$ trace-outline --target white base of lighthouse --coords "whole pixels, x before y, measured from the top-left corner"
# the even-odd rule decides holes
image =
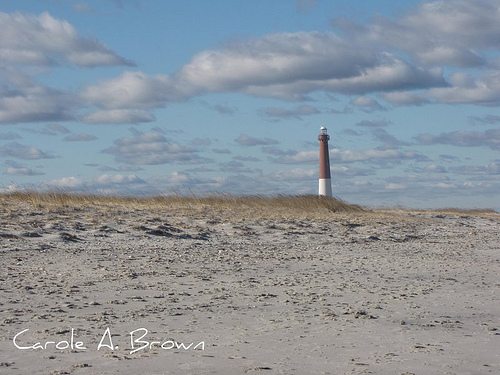
[[[319,179],[319,195],[322,196],[332,197],[331,179],[329,178],[327,179]]]

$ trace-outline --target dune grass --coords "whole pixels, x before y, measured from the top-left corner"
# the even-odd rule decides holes
[[[334,213],[367,212],[361,206],[350,204],[336,198],[319,197],[312,195],[247,196],[221,195],[199,196],[181,196],[177,195],[167,196],[139,197],[97,195],[83,194],[73,194],[61,192],[14,192],[0,195],[0,199],[5,205],[9,202],[21,202],[40,209],[77,208],[94,207],[124,209],[144,209],[158,211],[171,210],[180,211],[215,211],[221,213],[260,217],[271,216],[299,216],[303,217],[323,215]]]
[[[60,211],[64,209],[77,210],[89,209],[93,212],[110,216],[119,215],[126,211],[132,210],[174,214],[189,215],[194,218],[206,218],[212,215],[220,215],[228,220],[244,220],[252,218],[273,218],[328,219],[333,215],[366,216],[372,219],[397,216],[406,217],[411,213],[418,215],[437,214],[465,216],[470,215],[477,216],[498,217],[498,212],[488,209],[467,209],[447,208],[427,210],[396,208],[388,208],[370,209],[357,205],[347,203],[337,198],[320,197],[313,195],[240,196],[221,194],[202,196],[192,196],[171,195],[146,197],[79,194],[60,192],[46,192],[27,191],[0,194],[0,210],[16,209],[21,205],[28,205],[32,209],[39,209],[51,211]]]

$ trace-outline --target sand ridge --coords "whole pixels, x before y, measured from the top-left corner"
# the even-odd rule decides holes
[[[392,210],[369,212],[324,212],[317,216],[299,213],[267,215],[256,209],[224,208],[203,204],[187,207],[151,207],[118,205],[48,205],[3,199],[0,216],[0,253],[3,271],[0,277],[0,372],[11,374],[129,374],[141,372],[147,374],[491,374],[500,373],[500,240],[499,214]],[[11,339],[25,328],[30,330],[20,336],[23,343],[69,340],[71,332],[89,347],[85,350],[58,350],[50,346],[47,350],[18,350]],[[142,328],[149,330],[144,340],[160,342],[131,354],[130,332]],[[116,349],[96,348],[108,327]],[[197,344],[203,341],[205,350],[170,348],[171,343]]]

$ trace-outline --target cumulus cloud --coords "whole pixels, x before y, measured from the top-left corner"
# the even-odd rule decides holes
[[[43,173],[38,172],[28,167],[6,167],[3,171],[3,173],[7,175],[28,176],[42,175]]]
[[[270,160],[277,163],[291,164],[298,163],[307,163],[318,162],[318,151],[294,151],[296,152],[285,151],[281,152],[281,156],[276,150],[268,149],[267,152],[269,153],[273,153],[280,156],[276,157],[270,157]]]
[[[213,151],[212,152],[216,153],[217,154],[231,154],[231,151],[229,149],[225,148],[215,148],[211,150]]]
[[[73,95],[51,88],[36,84],[28,79],[15,79],[15,77],[7,78],[7,83],[1,86],[1,79],[5,77],[5,71],[4,74],[0,74],[0,123],[13,123],[69,120],[73,118],[72,111],[75,107],[76,101]]]
[[[436,69],[441,70],[451,67],[455,69],[476,68],[487,72],[483,75],[473,74],[466,80],[457,79],[456,74],[451,75],[448,83],[429,91],[430,84],[418,93],[413,92],[415,86],[410,90],[393,88],[380,94],[388,102],[394,105],[421,105],[432,102],[457,103],[471,103],[489,105],[497,105],[500,101],[500,86],[498,76],[498,61],[496,57],[500,35],[500,27],[498,21],[500,14],[497,0],[480,0],[472,2],[465,0],[438,0],[423,2],[404,16],[394,19],[381,16],[364,25],[350,23],[345,20],[335,20],[334,25],[343,31],[347,38],[353,39],[353,45],[360,46],[370,44],[397,56],[405,56],[414,66],[418,66],[425,71],[432,72]]]
[[[149,109],[164,106],[168,101],[181,99],[187,97],[179,90],[175,88],[176,83],[169,77],[163,75],[149,76],[141,72],[126,72],[115,78],[104,81],[86,88],[82,91],[81,95],[83,99],[103,109]]]
[[[49,188],[60,189],[68,189],[72,190],[76,188],[80,188],[84,183],[82,179],[74,176],[69,176],[67,177],[63,177],[58,179],[54,179],[47,182],[46,184]]]
[[[317,172],[315,169],[293,168],[292,169],[280,170],[272,174],[272,178],[276,180],[285,181],[289,182],[290,181],[295,181],[312,180],[317,178]]]
[[[87,86],[70,104],[66,93],[40,86],[5,91],[0,97],[0,122],[21,122],[72,119],[76,100],[78,106],[90,104],[91,109],[80,118],[86,123],[143,123],[155,120],[152,110],[205,93],[236,92],[300,101],[319,91],[353,96],[351,106],[367,112],[386,109],[377,99],[381,98],[393,105],[420,105],[433,102],[497,105],[500,101],[500,80],[498,72],[491,63],[491,51],[497,51],[500,34],[498,6],[494,0],[480,0],[473,2],[462,0],[439,0],[422,3],[404,16],[394,19],[379,17],[363,26],[337,21],[335,25],[343,31],[341,35],[330,32],[301,32],[268,34],[258,38],[229,43],[220,48],[201,51],[177,71],[167,75],[149,75],[140,71],[126,72],[117,77]],[[69,63],[82,66],[125,65],[130,63],[97,41],[81,37],[71,24],[45,13],[38,16],[0,13],[0,22],[4,28],[0,40],[0,58],[8,63],[25,63],[42,65]],[[273,107],[264,109],[263,113],[272,119],[297,118],[318,113],[315,107],[306,105],[288,109]],[[483,75],[475,73],[466,78],[454,73],[445,79],[450,67],[488,67],[492,70]],[[234,113],[234,109],[226,106],[212,106],[217,112],[225,114]]]
[[[189,174],[177,171],[173,171],[168,177],[168,182],[172,184],[181,185],[186,184],[192,181],[192,179],[189,175]]]
[[[64,126],[63,126],[59,124],[50,124],[42,127],[36,126],[37,127],[21,128],[22,131],[28,132],[32,134],[38,134],[51,136],[55,136],[65,134],[69,134],[70,130]]]
[[[70,133],[70,130],[64,126],[60,124],[49,124],[45,126],[45,128],[48,132],[52,132],[52,134],[66,134]]]
[[[451,78],[453,85],[449,87],[435,88],[429,91],[430,96],[441,102],[452,104],[463,103],[470,103],[486,105],[495,105],[500,103],[500,72],[491,72],[478,78],[473,77],[464,73],[455,73]]]
[[[406,188],[406,185],[401,183],[388,183],[384,185],[384,189],[387,190],[402,190]]]
[[[426,172],[437,173],[447,173],[447,169],[443,166],[434,164],[430,164],[426,166],[422,169]]]
[[[159,191],[136,175],[108,174],[104,174],[91,178],[87,178],[72,176],[68,176],[47,181],[39,186],[44,189],[55,190],[53,189],[69,192],[89,193],[89,192],[101,194],[126,194],[149,193],[147,192],[155,193]]]
[[[106,174],[96,177],[95,180],[94,180],[96,184],[105,185],[123,184],[138,183],[144,183],[144,180],[135,175],[111,175]]]
[[[425,97],[421,94],[405,91],[396,91],[392,92],[387,92],[382,94],[382,98],[386,101],[390,103],[395,106],[401,106],[405,105],[410,106],[418,106],[429,103],[430,99]]]
[[[351,41],[327,32],[298,32],[272,34],[256,39],[230,44],[221,49],[201,51],[177,72],[171,75],[149,76],[142,72],[125,72],[121,76],[89,86],[82,91],[82,98],[102,109],[151,109],[165,106],[169,102],[183,100],[206,93],[221,92],[241,92],[254,95],[277,97],[287,99],[302,99],[312,92],[321,91],[363,95],[368,93],[444,86],[445,82],[439,69],[425,70],[386,52],[380,53],[368,45],[356,46]],[[317,113],[312,106],[302,106],[291,110],[270,109],[266,113],[273,117],[295,117]],[[358,105],[368,110],[381,109],[375,107],[374,99],[369,103],[363,103],[363,99],[358,99]]]
[[[472,124],[477,125],[493,125],[500,124],[500,116],[488,114],[489,115],[479,116],[470,116],[469,119]]]
[[[131,137],[123,137],[115,140],[113,146],[102,151],[115,156],[116,161],[133,165],[148,165],[163,164],[175,162],[192,163],[200,163],[207,160],[200,156],[196,149],[191,147],[174,142],[165,137],[162,133],[155,131],[141,132],[135,131]]]
[[[322,112],[314,106],[310,105],[302,105],[290,109],[275,107],[269,107],[262,109],[262,113],[266,116],[273,119],[287,119],[292,118],[300,120],[305,116],[316,115],[314,114],[319,114]]]
[[[83,116],[82,121],[86,123],[93,124],[134,124],[152,122],[155,120],[155,116],[147,111],[141,110],[119,109],[115,109],[113,110],[100,110]]]
[[[3,173],[7,175],[28,176],[43,175],[44,173],[38,170],[33,169],[26,165],[15,162],[13,161],[9,160],[4,163],[5,164],[5,168],[3,169]]]
[[[451,168],[453,172],[457,174],[472,175],[486,175],[484,176],[500,175],[500,160],[497,160],[490,163],[482,165],[464,165],[456,166]]]
[[[143,168],[138,166],[122,165],[111,167],[113,166],[94,164],[90,163],[84,165],[88,166],[99,167],[99,170],[105,172],[135,172],[143,170]]]
[[[70,134],[65,137],[64,136],[64,141],[71,142],[83,142],[92,141],[97,139],[98,138],[94,135],[83,133],[73,133],[75,134]]]
[[[397,148],[401,146],[405,146],[409,145],[409,143],[403,141],[388,133],[385,129],[379,128],[373,128],[371,131],[372,136],[378,141],[382,143],[384,147]]]
[[[367,49],[362,50],[354,49],[346,42],[332,33],[306,32],[271,34],[258,39],[232,44],[221,50],[214,50],[204,51],[196,55],[179,73],[182,80],[204,91],[223,91],[243,89],[253,86],[265,86],[289,83],[299,80],[315,81],[331,78],[344,78],[359,74],[363,67],[372,67],[377,63],[375,53]],[[350,64],[354,60],[359,65]]]
[[[371,128],[379,128],[388,126],[391,122],[386,120],[363,120],[356,123],[356,126]]]
[[[161,107],[172,101],[184,100],[197,95],[215,92],[236,92],[287,99],[303,99],[313,92],[319,91],[358,96],[352,99],[351,105],[368,112],[385,109],[371,94],[376,94],[392,105],[421,105],[432,102],[498,104],[500,96],[498,73],[493,70],[484,76],[474,75],[463,81],[455,73],[445,80],[443,73],[448,66],[461,67],[488,66],[488,51],[497,49],[500,30],[496,22],[499,10],[494,0],[480,0],[474,3],[463,0],[423,2],[405,16],[395,19],[379,17],[364,26],[339,22],[335,25],[343,30],[342,37],[330,32],[305,32],[269,34],[259,38],[231,43],[219,49],[206,50],[197,54],[177,72],[170,75],[149,76],[141,72],[128,72],[117,78],[99,83],[84,90],[83,97],[102,109],[149,109]],[[295,109],[267,108],[263,113],[272,118],[295,118],[316,113],[313,107],[303,106]],[[220,113],[232,113],[222,107]]]
[[[129,61],[119,56],[98,41],[80,36],[73,26],[66,21],[55,18],[47,12],[37,15],[32,15],[20,13],[6,13],[0,12],[0,24],[2,28],[0,35],[0,60],[2,64],[0,68],[0,123],[18,123],[52,121],[64,121],[76,119],[76,112],[88,103],[85,99],[76,94],[37,83],[33,79],[21,72],[35,72],[40,71],[40,67],[69,64],[84,67],[90,67],[114,65],[132,65]],[[47,133],[58,133],[57,130],[47,129]]]
[[[205,106],[218,113],[222,115],[234,115],[238,110],[237,108],[226,104],[213,104],[203,100],[198,101]]]
[[[249,146],[268,145],[272,145],[280,143],[277,140],[269,138],[259,138],[250,136],[245,134],[241,134],[238,138],[235,139],[235,142],[243,146]]]
[[[349,136],[360,136],[364,133],[357,131],[356,131],[352,129],[344,129],[343,128],[342,133]]]
[[[368,113],[376,111],[385,111],[385,109],[379,102],[374,99],[367,96],[359,96],[351,100],[351,105],[352,105],[363,111]]]
[[[417,135],[415,138],[420,144],[428,145],[437,144],[445,144],[464,147],[488,147],[494,150],[500,150],[500,129],[489,129],[484,131],[459,131],[447,132],[439,134],[432,134],[426,133]]]
[[[18,13],[9,14],[0,12],[0,23],[2,27],[2,33],[0,33],[0,60],[5,63],[14,64],[47,65],[66,63],[87,67],[107,65],[131,65],[131,62],[118,55],[96,40],[80,36],[72,25],[66,21],[55,18],[46,12],[37,16]]]
[[[330,153],[332,159],[344,162],[400,162],[404,160],[426,161],[428,158],[420,153],[413,151],[403,151],[392,148],[385,149],[376,149],[354,150],[348,150],[332,149]]]
[[[253,174],[261,172],[261,170],[256,168],[251,168],[247,166],[241,161],[236,160],[232,160],[227,162],[220,163],[219,166],[220,166],[219,170],[226,173],[238,173],[242,174],[244,173],[249,174]]]
[[[237,109],[233,107],[225,105],[219,104],[211,106],[211,108],[220,114],[227,115],[231,115],[236,113],[237,111]]]
[[[364,26],[348,24],[344,21],[336,22],[336,26],[344,29],[359,40],[376,43],[401,50],[412,55],[422,63],[430,65],[449,65],[461,67],[468,67],[481,65],[485,63],[485,58],[482,53],[491,48],[497,48],[500,35],[500,28],[498,24],[500,13],[496,0],[480,0],[472,2],[465,0],[439,0],[425,2],[419,5],[405,16],[395,20],[379,17],[370,24]]]
[[[50,159],[55,157],[54,155],[48,152],[43,151],[38,148],[34,146],[24,145],[16,142],[13,142],[0,146],[0,155],[20,159],[29,160]]]
[[[385,164],[389,162],[400,162],[405,160],[424,161],[429,160],[426,156],[414,151],[404,151],[394,148],[381,148],[358,150],[343,150],[335,148],[330,149],[330,159],[334,161],[345,163],[364,162]],[[318,151],[314,151],[302,150],[298,151],[294,150],[286,150],[270,147],[268,148],[263,148],[263,152],[271,155],[268,160],[278,163],[290,164],[313,163],[318,163]]]
[[[233,159],[234,160],[242,161],[247,162],[255,162],[260,161],[260,159],[256,157],[250,156],[234,156]]]
[[[491,51],[497,50],[500,31],[498,24],[499,10],[495,0],[480,0],[473,2],[464,0],[426,1],[404,16],[394,19],[379,17],[364,25],[350,24],[344,20],[334,24],[342,30],[342,36],[329,32],[303,32],[270,34],[254,39],[230,43],[221,48],[203,51],[197,54],[178,71],[170,75],[149,76],[141,72],[127,72],[117,78],[86,87],[81,96],[101,109],[151,109],[165,106],[169,102],[183,100],[206,93],[221,92],[241,92],[253,95],[275,97],[290,100],[301,100],[318,91],[358,96],[352,99],[351,105],[367,112],[385,109],[372,95],[378,95],[393,106],[420,105],[434,102],[497,105],[500,101],[500,81],[498,72],[491,63]],[[450,67],[489,67],[493,69],[484,75],[473,74],[467,79],[461,79],[458,74],[452,74],[447,81],[443,73]],[[271,118],[290,118],[313,114],[305,106],[300,109],[269,108],[263,112]],[[228,113],[224,107],[220,113]]]

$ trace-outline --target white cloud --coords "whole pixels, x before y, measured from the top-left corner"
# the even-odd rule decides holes
[[[416,65],[421,65],[425,71],[434,72],[433,67],[440,70],[449,68],[474,68],[478,69],[465,80],[459,80],[456,73],[450,76],[450,84],[427,91],[432,86],[420,87],[425,90],[413,94],[414,86],[411,90],[392,88],[381,94],[383,98],[394,105],[420,105],[432,102],[457,103],[468,103],[494,105],[500,103],[500,87],[498,75],[497,53],[499,49],[498,44],[500,37],[500,8],[497,0],[480,0],[476,1],[460,0],[439,0],[423,2],[404,16],[394,19],[379,17],[367,25],[350,24],[344,20],[337,21],[335,25],[344,31],[348,38],[352,38],[358,46],[370,44],[397,56],[405,56]],[[477,73],[491,68],[492,71],[482,75]],[[457,74],[464,76],[463,71]]]
[[[80,36],[72,25],[66,21],[55,18],[46,12],[37,16],[18,13],[9,14],[0,12],[0,24],[2,28],[0,35],[0,60],[5,63],[16,64],[49,65],[68,62],[76,65],[89,67],[107,65],[130,65],[131,63],[115,53],[96,40]]]
[[[406,185],[401,183],[388,183],[384,185],[384,189],[387,190],[402,190],[406,188]]]
[[[73,119],[76,107],[91,104],[91,109],[80,118],[86,123],[141,123],[154,121],[153,109],[164,107],[171,102],[184,100],[207,93],[222,92],[237,92],[285,99],[301,100],[318,91],[357,96],[350,103],[367,112],[385,109],[373,95],[377,95],[393,105],[420,105],[433,102],[497,105],[500,101],[500,75],[493,65],[500,37],[500,11],[496,0],[441,0],[423,2],[406,15],[395,19],[378,17],[365,26],[336,22],[343,32],[340,36],[332,32],[299,32],[267,34],[259,38],[229,43],[221,48],[201,51],[176,72],[169,75],[151,75],[141,72],[125,72],[117,77],[90,85],[82,90],[78,98],[63,92],[38,85],[14,85],[0,94],[0,122],[21,122]],[[123,65],[131,64],[96,40],[82,37],[71,24],[45,13],[38,15],[0,13],[0,23],[3,27],[0,36],[0,59],[8,64],[74,64],[82,66]],[[273,107],[264,109],[264,114],[272,118],[295,118],[318,113],[314,106],[305,105],[289,109]],[[492,70],[481,76],[476,71],[468,77],[462,73],[450,75],[448,83],[443,76],[449,67],[487,67]],[[233,113],[232,107],[213,107],[221,113]]]
[[[379,128],[388,126],[391,122],[386,120],[363,120],[356,123],[356,126],[358,126],[370,128]]]
[[[343,150],[334,148],[330,150],[330,159],[337,162],[350,163],[356,162],[377,163],[384,164],[390,162],[400,162],[404,160],[424,161],[429,159],[423,155],[414,151],[403,151],[396,148],[349,150]],[[317,150],[284,150],[274,147],[264,147],[262,151],[270,156],[268,160],[278,163],[290,164],[313,163],[317,163],[319,155]]]
[[[383,93],[382,96],[386,101],[396,106],[409,105],[416,105],[416,106],[425,104],[429,103],[429,99],[424,97],[420,94],[415,93],[406,91],[395,91],[391,92]]]
[[[453,189],[457,187],[455,184],[451,183],[439,182],[440,183],[433,184],[432,187],[440,189]]]
[[[33,169],[28,166],[12,161],[8,161],[5,163],[6,167],[3,171],[3,173],[7,175],[28,176],[42,175],[45,174],[37,170]]]
[[[24,145],[16,142],[12,142],[4,145],[0,147],[0,155],[10,157],[27,160],[31,160],[48,159],[56,157],[48,152],[43,151],[38,148],[34,146]]]
[[[91,193],[108,194],[115,194],[144,192],[157,192],[157,190],[155,189],[138,176],[134,175],[126,175],[116,174],[112,175],[108,174],[104,174],[93,178],[85,178],[72,176],[68,176],[48,181],[41,184],[40,187],[46,190],[61,190],[71,192]]]
[[[360,42],[367,43],[374,43],[391,48],[397,48],[413,56],[421,62],[425,64],[441,66],[446,65],[465,67],[483,65],[486,61],[484,54],[485,50],[492,48],[497,48],[500,35],[500,27],[498,21],[500,13],[497,0],[479,0],[475,1],[461,0],[440,0],[423,2],[404,17],[394,20],[382,17],[377,18],[374,22],[366,26],[350,25],[340,22],[336,25],[343,28]]]
[[[280,143],[277,140],[269,138],[259,138],[250,136],[245,134],[241,134],[238,138],[235,139],[235,142],[243,146],[247,146],[268,145],[272,145]]]
[[[500,72],[491,72],[479,78],[474,78],[461,73],[457,74],[453,77],[453,85],[449,87],[437,88],[432,89],[428,92],[430,96],[441,102],[452,104],[463,103],[471,103],[489,105],[496,105],[500,103]]]
[[[196,149],[188,146],[173,142],[165,137],[162,133],[156,131],[142,132],[135,131],[131,137],[123,137],[114,141],[114,145],[102,151],[111,154],[115,156],[116,161],[133,165],[150,165],[171,163],[176,162],[191,163],[195,162],[199,163],[207,161],[199,155]]]
[[[79,178],[72,176],[67,176],[69,177],[64,177],[57,179],[51,180],[46,183],[50,188],[61,189],[74,189],[82,186],[83,185],[83,181]]]
[[[279,163],[306,163],[317,162],[319,157],[317,151],[297,151],[292,153],[285,152],[280,156],[276,158],[269,158],[273,161]]]
[[[147,111],[141,110],[119,109],[112,110],[101,110],[85,115],[82,119],[83,122],[91,124],[129,124],[144,123],[151,122],[155,120],[155,116]]]
[[[63,141],[74,142],[85,142],[92,141],[97,139],[98,138],[94,135],[83,133],[73,133],[75,134],[70,134],[63,138],[65,140]]]
[[[293,181],[312,180],[317,178],[317,170],[313,169],[291,168],[293,169],[281,170],[276,172],[271,175],[272,179],[276,179],[282,181]]]
[[[397,161],[408,160],[427,160],[425,156],[414,151],[403,151],[396,149],[377,149],[355,150],[349,150],[331,149],[330,154],[332,159],[344,162],[360,162],[364,161],[371,162]]]
[[[28,78],[8,77],[9,82],[4,85],[0,85],[0,123],[11,123],[70,120],[73,116],[71,112],[75,107],[76,103],[74,96],[69,93],[62,92],[58,90],[42,86],[32,82]],[[0,72],[4,77],[8,72]],[[2,78],[0,75],[0,83]]]
[[[92,103],[101,108],[108,109],[147,109],[164,106],[167,101],[181,98],[183,96],[174,90],[176,84],[168,77],[163,75],[149,76],[141,72],[126,72],[116,78],[110,79],[84,89],[81,95],[83,99]]]
[[[54,135],[57,134],[66,134],[70,133],[70,130],[64,126],[60,124],[50,124],[45,126],[46,130]]]
[[[102,109],[151,109],[165,106],[169,102],[183,100],[206,93],[221,92],[241,92],[254,95],[276,97],[288,99],[300,99],[315,91],[328,91],[346,94],[360,94],[441,86],[445,84],[440,69],[424,70],[385,52],[380,53],[368,45],[357,45],[332,33],[308,32],[269,34],[261,38],[227,45],[223,49],[202,51],[195,56],[175,74],[150,76],[142,72],[127,72],[118,77],[86,87],[81,94],[83,99]],[[278,111],[274,108],[267,111],[268,115],[276,117],[305,115],[317,113],[313,106],[302,106],[291,110]],[[372,105],[362,107],[372,110],[376,109],[372,99]]]
[[[134,183],[144,183],[144,180],[135,175],[111,175],[105,174],[99,176],[95,178],[94,182],[97,184],[102,185],[127,184]]]
[[[168,182],[172,184],[184,184],[188,183],[191,179],[188,174],[176,171],[173,171],[168,177]]]
[[[365,96],[361,96],[354,98],[350,103],[356,107],[357,107],[363,111],[369,113],[375,111],[385,110],[385,108],[378,103],[374,98]]]
[[[385,146],[383,147],[396,148],[402,146],[406,146],[410,144],[406,142],[401,140],[400,140],[394,136],[388,133],[385,129],[381,128],[372,128],[371,131],[373,138],[380,142]]]
[[[424,133],[417,136],[414,138],[421,144],[429,145],[436,144],[446,144],[465,147],[488,147],[494,150],[500,150],[500,129],[489,129],[484,131],[457,131],[435,134]]]
[[[265,116],[275,119],[284,119],[293,118],[301,120],[303,116],[308,116],[322,113],[319,109],[311,105],[301,105],[290,109],[275,107],[268,107],[263,109],[262,112]]]
[[[201,52],[182,68],[178,75],[179,79],[191,85],[201,91],[219,91],[240,90],[252,86],[268,86],[274,84],[291,83],[298,80],[308,80],[313,81],[331,78],[351,77],[359,74],[364,67],[372,67],[377,63],[377,59],[373,51],[366,49],[359,49],[353,48],[344,40],[331,33],[307,32],[272,34],[258,39],[232,44],[221,50],[213,50]],[[351,63],[356,60],[356,65]]]
[[[469,119],[473,124],[478,125],[493,125],[500,124],[500,116],[496,115],[489,114],[482,116],[470,116]]]

